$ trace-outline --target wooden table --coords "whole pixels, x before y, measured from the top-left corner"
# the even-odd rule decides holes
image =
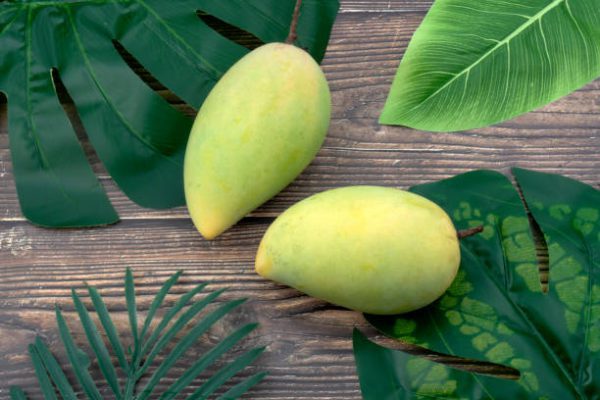
[[[40,334],[64,362],[64,351],[59,343],[53,309],[55,303],[63,308],[68,318],[75,317],[70,299],[70,288],[82,288],[84,281],[98,286],[115,312],[118,326],[126,331],[127,318],[123,308],[121,285],[126,265],[134,269],[141,308],[146,308],[162,282],[179,268],[185,271],[183,282],[175,288],[181,294],[199,282],[210,282],[210,289],[229,288],[224,300],[245,296],[251,301],[207,336],[210,343],[223,335],[224,330],[247,321],[259,321],[262,327],[249,343],[269,346],[257,366],[272,374],[247,397],[255,399],[360,399],[360,391],[352,354],[351,335],[353,327],[368,328],[360,314],[335,307],[264,280],[253,273],[253,259],[260,239],[272,219],[296,201],[325,189],[352,184],[372,184],[403,188],[484,167],[507,172],[512,165],[564,174],[600,188],[600,80],[551,105],[495,127],[450,134],[420,132],[405,128],[379,126],[377,120],[400,58],[431,2],[423,0],[344,0],[323,66],[333,91],[333,120],[327,141],[313,164],[289,188],[214,242],[203,241],[193,227],[184,207],[163,212],[139,208],[122,195],[97,161],[93,163],[123,220],[110,228],[79,230],[45,230],[30,225],[21,215],[14,186],[7,134],[6,103],[0,106],[0,399],[8,399],[8,385],[23,385],[34,398],[39,398],[26,346]],[[197,346],[176,370],[180,370],[197,358],[206,346]],[[78,341],[83,341],[82,329],[71,323]],[[94,364],[93,375],[100,375]]]

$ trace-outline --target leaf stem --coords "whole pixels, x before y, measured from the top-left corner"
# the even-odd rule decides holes
[[[285,42],[285,43],[290,44],[294,44],[297,39],[297,29],[301,6],[302,4],[302,0],[297,0],[291,22],[289,34]]]
[[[483,232],[484,228],[482,225],[476,227],[458,231],[457,234],[459,240],[475,235],[479,233]]]

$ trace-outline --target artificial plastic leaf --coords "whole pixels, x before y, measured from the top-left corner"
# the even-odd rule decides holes
[[[432,131],[451,131],[471,129],[504,121],[556,100],[600,76],[600,6],[597,0],[515,0],[511,1],[481,0],[437,0],[416,32],[400,65],[380,120],[382,124],[401,125]]]
[[[519,370],[520,378],[514,381],[457,370],[413,355],[387,349],[370,342],[359,333],[355,333],[354,348],[364,399],[397,399],[433,397],[483,399],[491,398],[592,399],[600,393],[600,382],[594,379],[600,371],[600,192],[587,185],[559,176],[516,169],[514,174],[533,216],[544,233],[550,255],[549,289],[545,293],[541,286],[535,247],[526,210],[515,188],[505,176],[491,171],[476,171],[435,183],[414,187],[413,191],[433,200],[445,209],[459,229],[484,225],[483,233],[461,241],[461,266],[456,279],[446,293],[432,305],[412,313],[396,316],[367,316],[368,320],[386,335],[442,353],[505,365]]]
[[[208,329],[234,309],[244,303],[246,299],[230,300],[205,316],[201,317],[193,328],[183,336],[155,370],[151,377],[137,393],[137,387],[146,370],[161,350],[181,333],[192,319],[208,306],[222,293],[223,289],[216,291],[197,301],[192,300],[206,285],[202,284],[184,294],[166,314],[147,340],[141,334],[135,349],[130,352],[130,360],[126,359],[118,334],[102,298],[95,288],[88,286],[88,291],[108,340],[117,356],[117,362],[125,374],[124,391],[120,388],[115,367],[110,357],[108,347],[103,343],[101,334],[78,294],[73,289],[72,298],[79,318],[103,376],[115,398],[129,400],[149,398],[159,382],[171,369],[176,362]],[[57,399],[56,389],[65,400],[76,399],[75,391],[57,361],[43,341],[38,337],[35,343],[29,346],[32,362],[45,399]],[[175,376],[175,382],[160,398],[172,398],[198,380],[198,375],[210,367],[257,328],[258,324],[250,323],[235,331],[214,346],[180,377]],[[60,335],[76,378],[88,399],[102,399],[100,391],[89,370],[92,361],[76,344],[61,310],[57,306],[56,314]],[[220,389],[235,375],[244,369],[264,351],[265,347],[258,347],[236,357],[227,365],[216,371],[199,386],[206,395]],[[134,278],[131,270],[127,268],[125,282],[125,295],[130,324],[130,335],[134,338],[138,333]],[[166,282],[151,303],[144,326],[150,331],[151,320],[167,295],[182,274],[180,270]],[[237,398],[263,379],[267,375],[258,372],[226,391],[222,398]],[[189,302],[193,303],[174,324],[161,336],[168,324]],[[21,388],[13,387],[10,393],[12,400],[21,400],[26,398]],[[201,398],[192,394],[191,398]]]
[[[283,41],[288,34],[292,13],[296,0],[182,0],[175,2],[160,0],[128,0],[43,2],[8,0],[0,2],[0,90],[7,94],[10,143],[16,185],[23,214],[33,223],[54,227],[75,227],[108,224],[118,221],[118,217],[88,162],[72,126],[57,98],[55,77],[59,75],[74,102],[89,139],[101,161],[117,184],[130,199],[144,207],[165,208],[183,205],[182,160],[192,121],[170,105],[142,81],[127,65],[113,43],[118,42],[154,76],[188,104],[198,108],[212,87],[230,66],[247,53],[247,49],[220,35],[197,16],[197,11],[203,11],[253,33],[264,42]],[[304,1],[298,27],[298,45],[305,47],[318,60],[322,59],[339,4],[337,0]]]

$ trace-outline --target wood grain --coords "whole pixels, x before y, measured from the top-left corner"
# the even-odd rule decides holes
[[[223,300],[247,296],[251,301],[206,335],[204,344],[193,348],[174,372],[181,371],[230,328],[251,321],[261,322],[261,328],[244,347],[266,345],[268,350],[252,371],[268,369],[272,375],[247,397],[255,399],[361,399],[349,337],[355,325],[387,345],[400,346],[375,335],[360,315],[308,297],[286,287],[264,281],[252,272],[253,258],[260,239],[273,217],[300,199],[329,188],[352,184],[370,184],[403,187],[447,177],[476,168],[489,168],[507,172],[514,165],[543,171],[561,173],[600,188],[600,81],[593,82],[577,92],[542,109],[494,127],[451,134],[432,133],[378,125],[377,120],[400,59],[412,34],[432,3],[424,0],[344,0],[323,66],[332,88],[334,110],[332,125],[324,147],[313,164],[290,187],[215,242],[204,242],[194,229],[183,207],[165,211],[143,210],[124,197],[85,143],[93,165],[124,221],[110,228],[78,230],[45,230],[30,225],[21,216],[14,187],[7,130],[6,103],[0,102],[0,339],[0,400],[8,398],[7,388],[15,383],[26,387],[32,398],[40,398],[27,355],[27,344],[40,334],[64,362],[64,353],[58,341],[53,309],[55,303],[64,309],[78,342],[84,342],[82,330],[75,324],[73,308],[69,298],[71,288],[82,289],[85,281],[98,287],[115,314],[119,331],[127,331],[127,318],[123,306],[122,280],[126,265],[135,270],[140,306],[145,311],[164,279],[181,268],[186,272],[175,292],[181,294],[200,282],[210,282],[209,291],[229,286]],[[507,374],[505,370],[470,362],[454,361],[461,367]],[[156,82],[154,87],[177,107],[191,114],[189,110]],[[168,296],[168,303],[173,304],[175,296]],[[92,374],[100,376],[96,365]],[[172,381],[173,374],[160,387]]]
[[[333,99],[333,115],[331,128],[324,146],[316,159],[303,174],[282,193],[253,213],[254,216],[275,216],[299,200],[326,189],[352,184],[372,184],[405,188],[417,184],[448,177],[474,169],[489,168],[508,173],[511,167],[516,166],[567,175],[600,188],[600,81],[593,82],[582,89],[542,109],[494,127],[456,133],[430,133],[399,127],[380,126],[377,121],[399,61],[410,38],[423,16],[422,12],[391,12],[381,13],[349,12],[339,14],[323,66],[331,86]],[[22,220],[13,180],[6,123],[6,104],[0,105],[0,221]],[[164,211],[145,210],[135,205],[124,196],[107,174],[99,161],[93,156],[93,164],[122,218],[127,219],[160,218],[187,218],[186,210],[182,208]]]

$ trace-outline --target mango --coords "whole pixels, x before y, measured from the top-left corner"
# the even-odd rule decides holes
[[[262,46],[243,57],[225,74],[212,90],[198,113],[189,138],[184,161],[184,183],[187,205],[192,219],[199,232],[207,239],[213,239],[236,223],[247,214],[277,194],[293,181],[315,157],[323,142],[329,127],[331,110],[331,98],[327,81],[319,66],[307,52],[290,44],[275,43]]]
[[[397,189],[371,186],[356,186],[331,190],[310,197],[294,205],[277,218],[264,235],[256,257],[255,272],[264,277],[295,288],[310,295],[347,308],[368,313],[385,315],[409,312],[428,305],[443,294],[455,278],[460,262],[459,240],[452,222],[446,213],[436,204],[418,195]]]

